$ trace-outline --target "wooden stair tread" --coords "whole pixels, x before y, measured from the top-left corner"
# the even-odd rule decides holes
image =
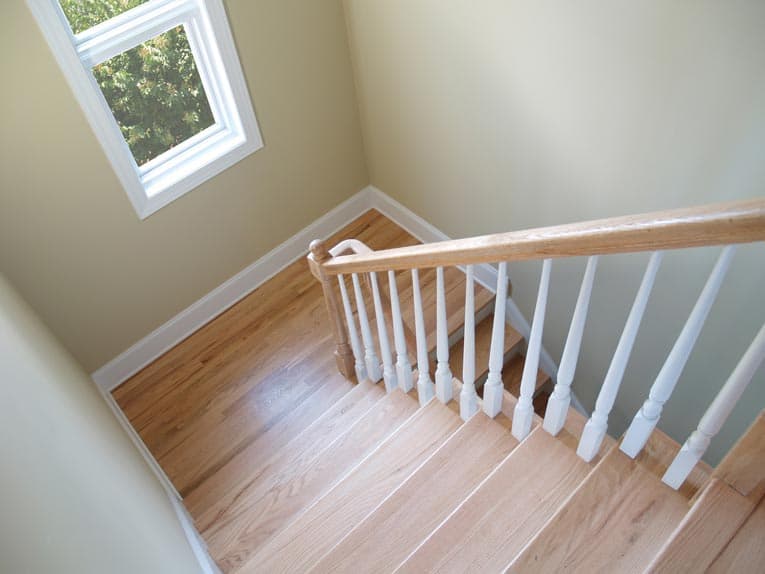
[[[687,510],[687,501],[683,496],[664,484],[651,473],[614,446],[579,487],[511,564],[507,572],[552,571],[567,569],[584,572],[593,571],[630,572],[642,571],[681,521]]]
[[[275,408],[288,402],[272,397],[283,389],[288,399],[291,394],[281,382],[267,390],[272,380],[265,380],[254,383],[252,392],[246,394],[242,399],[228,405],[218,405],[208,413],[199,416],[198,420],[203,420],[209,416],[214,419],[189,435],[187,444],[181,444],[167,455],[157,460],[179,490],[186,508],[196,521],[207,515],[215,515],[225,502],[227,494],[238,489],[244,480],[266,464],[271,457],[297,437],[356,386],[337,372],[323,382],[311,371],[302,375],[305,381],[306,395],[300,402],[294,401],[290,409],[276,416],[268,415],[269,399]],[[288,382],[292,382],[284,376],[285,370],[278,373]],[[312,379],[313,391],[306,381]],[[179,480],[178,472],[186,477]],[[179,426],[187,424],[179,421]]]
[[[482,384],[488,374],[488,366],[492,335],[493,319],[493,314],[490,314],[475,326],[475,380],[478,387]],[[463,368],[464,339],[460,338],[450,349],[449,360],[450,368],[454,376],[461,380]],[[518,350],[523,340],[522,336],[505,321],[504,350],[502,354],[506,356]]]
[[[217,494],[217,504],[200,515],[195,521],[198,530],[203,534],[215,524],[215,531],[223,529],[223,525],[239,518],[245,509],[238,505],[248,499],[267,481],[268,477],[278,475],[288,469],[300,468],[315,457],[317,453],[347,431],[347,429],[363,416],[385,393],[380,386],[364,381],[354,387],[325,411],[321,416],[285,446],[274,453],[272,457],[263,464],[251,466],[249,473],[238,473],[245,477],[236,485]],[[206,497],[212,496],[210,491],[204,493]],[[189,505],[185,499],[184,504]]]
[[[451,339],[462,329],[464,323],[464,312],[466,278],[464,273],[456,267],[446,267],[444,271],[445,295],[447,315],[447,329]],[[430,352],[436,348],[436,269],[422,269],[419,273],[427,347]],[[407,271],[396,272],[396,278],[403,321],[408,331],[413,334],[415,330],[412,283],[411,273]],[[478,315],[488,306],[493,304],[494,294],[479,284],[475,282],[475,310]],[[385,283],[387,292],[387,277]],[[410,355],[413,350],[409,349]]]
[[[371,512],[393,491],[401,484],[451,436],[461,423],[459,417],[435,399],[421,409],[403,426],[338,484],[298,518],[275,536],[243,567],[242,572],[305,572]]]
[[[398,390],[379,399],[356,423],[346,429],[340,437],[322,450],[317,448],[313,457],[307,451],[305,459],[296,460],[294,465],[287,465],[279,474],[269,474],[264,481],[248,493],[248,499],[237,501],[237,515],[243,518],[216,529],[212,529],[204,536],[213,555],[225,557],[219,565],[228,571],[244,563],[263,546],[270,538],[296,518],[307,508],[332,488],[417,412],[417,404]]]
[[[510,360],[503,368],[502,375],[503,382],[506,390],[517,397],[520,395],[520,388],[525,360],[525,356],[518,355]],[[540,391],[542,387],[550,381],[550,376],[540,369],[538,369],[535,391],[535,395]]]
[[[765,409],[755,419],[746,432],[740,438],[713,472],[714,476],[722,479],[741,494],[749,497],[756,502],[765,495],[765,439]]]
[[[462,292],[461,301],[456,296],[456,292],[447,292],[447,327],[450,342],[454,343],[450,352],[450,366],[453,358],[459,355],[459,362],[452,367],[455,376],[462,376],[462,331],[464,324],[464,294],[465,276],[459,269],[445,270],[445,282],[457,283]],[[485,378],[488,367],[488,357],[491,339],[491,321],[493,316],[490,311],[494,301],[492,293],[483,288],[480,297],[476,283],[476,317],[486,316],[476,327],[476,356],[477,378],[479,374]],[[411,365],[416,366],[416,342],[411,285],[411,278],[406,276],[397,279],[397,284],[401,290],[399,296],[408,356]],[[426,283],[423,278],[428,279],[428,275],[421,274],[421,282],[426,333],[427,350],[431,361],[431,377],[435,371],[436,334],[435,329],[435,295],[426,297],[425,288],[435,291],[435,271],[433,271],[432,282]],[[378,280],[386,327],[393,360],[396,361],[392,316],[390,306],[387,275],[378,273]],[[380,359],[380,346],[376,315],[371,288],[362,280],[362,289],[366,311],[370,326],[374,349]],[[510,325],[506,325],[506,352],[510,352],[522,338]],[[345,278],[355,320],[361,341],[360,326],[352,282],[350,278]],[[478,327],[488,319],[489,323],[488,337],[479,341],[478,336],[485,337],[485,332],[478,333]],[[338,301],[340,296],[338,287]]]
[[[651,433],[645,446],[635,460],[639,462],[642,468],[650,472],[660,480],[682,446],[658,428]],[[705,487],[712,473],[712,469],[707,463],[699,461],[678,492],[690,500]]]
[[[666,541],[647,569],[650,572],[672,573],[677,572],[703,572],[708,568],[747,519],[757,504],[745,497],[719,479],[713,479],[693,505],[680,524]]]
[[[572,491],[586,476],[591,469],[565,442],[555,438],[538,426],[499,466],[493,474],[459,506],[455,512],[402,564],[397,573],[444,572],[462,573],[468,571],[500,572],[555,512]]]
[[[707,570],[708,574],[744,574],[762,572],[765,558],[765,499],[762,499],[746,521]]]
[[[440,524],[462,500],[462,496],[472,491],[517,445],[518,441],[502,426],[482,413],[478,413],[465,424],[399,488],[393,493],[369,516],[355,528],[312,568],[311,572],[343,572],[354,573],[363,563],[365,573],[391,573],[426,536]]]

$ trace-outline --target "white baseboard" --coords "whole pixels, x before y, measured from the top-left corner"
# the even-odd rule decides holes
[[[118,405],[110,392],[100,389],[103,398],[118,421],[135,446],[164,488],[168,495],[180,501],[182,498],[174,486],[150,451]]]
[[[108,393],[143,368],[249,294],[288,265],[307,254],[307,247],[312,239],[328,237],[370,209],[375,209],[393,221],[422,242],[434,242],[452,239],[430,223],[375,187],[369,185],[281,244],[168,321],[90,375],[99,387]],[[529,334],[529,324],[511,297],[507,305],[507,321],[526,339]],[[497,271],[493,266],[486,264],[475,266],[475,280],[493,293],[496,289]],[[547,351],[542,349],[541,366],[556,381],[557,367]]]
[[[192,519],[183,505],[180,495],[129,421],[117,404],[110,392],[100,389],[103,398],[122,427],[159,481],[166,493],[171,503],[189,544],[200,566],[201,574],[220,574],[220,570],[210,556],[206,544],[197,530]]]
[[[171,496],[170,500],[176,512],[176,514],[194,554],[200,566],[200,570],[202,574],[222,574],[222,572],[209,554],[207,545],[197,530],[191,517],[181,501]]]
[[[101,389],[109,392],[243,298],[287,266],[307,254],[310,240],[327,237],[372,208],[372,190],[365,188],[293,236],[204,296],[90,375]]]

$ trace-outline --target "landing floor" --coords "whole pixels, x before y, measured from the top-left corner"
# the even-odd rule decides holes
[[[216,524],[208,518],[218,512],[222,494],[244,489],[249,479],[272,454],[295,437],[353,386],[336,371],[329,325],[320,286],[310,273],[305,259],[300,259],[116,389],[113,396],[185,501],[185,505],[196,522],[206,516],[202,536]],[[419,243],[416,239],[376,211],[369,211],[328,240],[329,245],[354,236],[376,250]]]

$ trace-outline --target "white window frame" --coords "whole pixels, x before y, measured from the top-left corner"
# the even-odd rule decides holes
[[[26,0],[87,119],[140,218],[144,219],[159,209],[262,147],[263,143],[222,1],[218,0],[151,0],[78,34],[74,35],[57,0]],[[92,67],[180,25],[183,25],[216,123],[142,165],[138,166],[92,72]]]

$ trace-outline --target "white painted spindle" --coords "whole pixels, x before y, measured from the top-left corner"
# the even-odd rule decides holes
[[[437,366],[435,374],[436,396],[444,404],[448,403],[452,398],[452,375],[449,364],[449,347],[446,304],[444,278],[444,271],[442,266],[436,269],[437,276],[436,285],[436,323],[437,345],[436,353],[437,357]]]
[[[524,439],[530,432],[534,415],[533,402],[533,395],[535,391],[541,347],[551,268],[551,259],[545,259],[543,264],[538,293],[524,365],[518,401],[514,410],[512,425],[512,435],[520,441]]]
[[[390,393],[396,388],[397,384],[395,369],[394,369],[387,329],[376,273],[370,271],[370,280],[372,289],[379,343],[383,366],[383,376],[386,392]]]
[[[693,309],[650,390],[649,397],[635,416],[619,447],[624,453],[633,458],[640,452],[658,423],[664,405],[671,396],[699,335],[729,267],[735,249],[733,245],[723,249]]]
[[[399,386],[403,392],[408,393],[413,387],[413,374],[407,351],[403,320],[400,308],[400,304],[395,274],[393,270],[387,271],[391,300],[392,318],[394,334],[394,342],[397,356],[396,363],[396,376]]]
[[[496,293],[492,334],[489,363],[489,372],[487,380],[484,386],[483,405],[484,412],[490,417],[495,418],[501,410],[504,392],[502,377],[502,370],[504,358],[505,309],[507,296],[507,262],[500,262],[498,268],[497,289]]]
[[[561,360],[555,388],[547,403],[543,427],[546,431],[555,436],[561,431],[565,423],[571,399],[571,387],[576,369],[585,324],[598,260],[598,256],[590,256],[588,260]]]
[[[425,329],[418,270],[413,268],[412,273],[414,308],[417,352],[417,359],[418,377],[417,388],[420,406],[425,406],[434,396],[434,384],[431,380],[429,374],[429,366],[426,335]]]
[[[663,477],[663,482],[676,489],[680,487],[706,451],[713,437],[718,433],[754,376],[757,370],[765,359],[765,326],[764,324],[724,385],[703,416],[697,428],[691,435],[682,447]]]
[[[474,290],[474,269],[473,265],[467,265],[466,271],[465,317],[464,322],[463,353],[463,366],[462,379],[463,385],[460,395],[460,416],[465,421],[472,417],[478,410],[477,402],[478,398],[475,386],[475,313]]]
[[[354,358],[354,364],[357,381],[361,382],[367,379],[366,369],[364,365],[363,354],[359,337],[352,311],[344,277],[343,275],[338,275],[338,278],[349,337]]]
[[[635,299],[597,399],[594,412],[585,426],[578,446],[577,453],[581,458],[588,462],[592,460],[598,452],[607,431],[608,416],[613,407],[634,343],[664,252],[654,252],[651,256]]]
[[[357,274],[353,273],[352,278],[356,302],[356,304],[364,347],[364,353],[367,375],[370,381],[374,383],[378,382],[382,377],[382,373],[379,359],[375,353],[372,333],[370,327],[360,282]]]

